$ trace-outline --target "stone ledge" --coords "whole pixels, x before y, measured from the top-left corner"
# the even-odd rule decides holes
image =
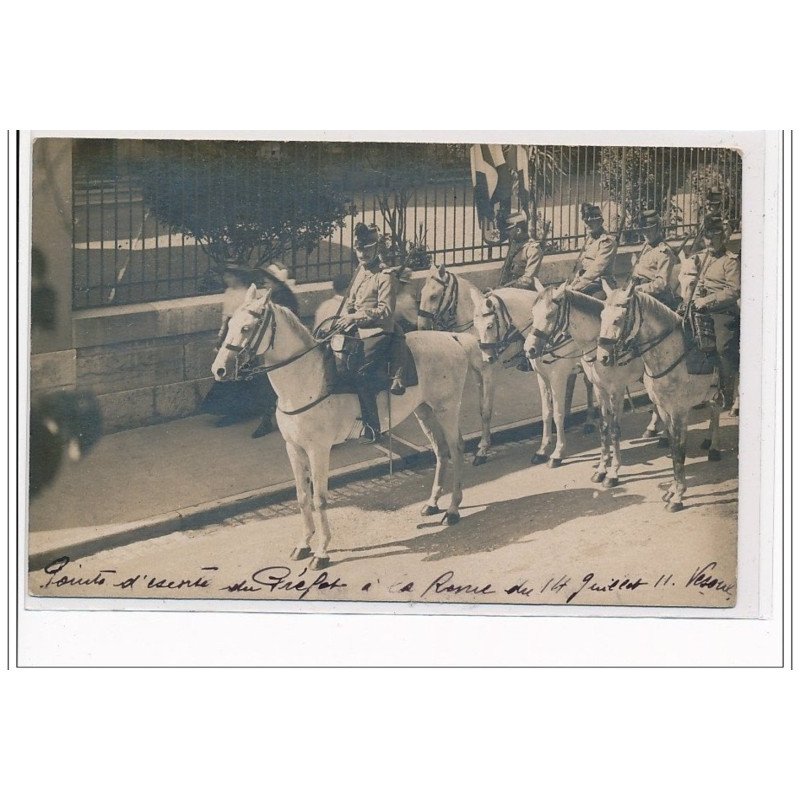
[[[106,308],[91,309],[73,312],[73,346],[78,348],[179,335],[203,333],[218,330],[221,315],[222,295],[217,294]],[[303,318],[311,318],[320,302],[331,295],[330,280],[294,287]],[[502,260],[478,264],[453,266],[448,269],[473,281],[481,290],[492,285],[502,265]],[[543,278],[545,283],[563,280],[570,272],[578,256],[576,251],[545,256]],[[639,251],[642,245],[623,245],[618,249],[614,273],[621,275],[630,270],[631,255]],[[416,272],[411,282],[418,287],[425,279],[425,271]],[[736,233],[731,241],[731,249],[738,250],[740,236]],[[681,240],[669,240],[676,245]]]

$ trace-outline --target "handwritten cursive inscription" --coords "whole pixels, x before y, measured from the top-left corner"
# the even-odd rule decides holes
[[[735,590],[735,582],[724,580],[714,575],[714,571],[718,566],[718,562],[712,561],[703,566],[696,569],[686,583],[686,588],[696,588],[700,594],[704,594],[704,590],[721,592],[730,598]]]

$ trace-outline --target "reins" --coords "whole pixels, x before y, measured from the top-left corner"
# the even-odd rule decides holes
[[[329,341],[338,331],[333,331],[304,350],[276,364],[262,366],[246,369],[246,365],[261,354],[258,352],[268,327],[271,332],[270,340],[264,351],[272,349],[275,345],[277,330],[277,324],[274,309],[271,302],[266,302],[263,312],[256,312],[247,308],[247,313],[259,320],[255,329],[249,339],[242,345],[225,344],[226,349],[235,353],[234,374],[234,380],[238,380],[241,374],[245,380],[250,380],[257,375],[267,374],[292,364]],[[278,407],[281,413],[291,416],[299,414],[312,408],[331,395],[331,391],[326,393],[300,408],[288,411]]]
[[[490,310],[482,312],[481,316],[486,317],[491,316],[495,318],[498,328],[498,341],[489,343],[479,342],[479,349],[494,355],[499,361],[500,356],[516,341],[524,341],[524,333],[533,325],[532,321],[522,329],[518,329],[515,325],[505,302],[499,296],[490,292],[486,297],[495,301]],[[504,324],[506,332],[500,338],[500,331]]]
[[[432,312],[420,308],[417,313],[422,318],[431,320],[434,326],[441,330],[448,332],[464,332],[474,325],[472,321],[456,327],[455,322],[460,292],[458,279],[451,272],[445,272],[446,278],[442,279],[434,275],[428,276],[443,287],[443,292],[436,309]]]
[[[641,332],[644,316],[641,301],[634,293],[630,298],[633,302],[627,306],[622,328],[619,338],[613,339],[600,336],[597,344],[612,351],[614,363],[619,366],[625,366],[656,347],[677,330],[677,324],[643,343],[638,343],[637,338]],[[650,379],[657,379],[665,376],[677,367],[689,354],[685,346],[677,359],[664,370],[655,374],[648,372],[646,363],[643,370]]]
[[[559,355],[555,354],[575,341],[569,331],[569,327],[572,307],[569,295],[565,290],[563,303],[553,300],[559,310],[553,329],[549,334],[539,329],[534,328],[530,333],[535,337],[545,342],[550,347],[545,347],[537,359],[542,359],[544,363],[549,365],[558,360],[575,357],[569,354]],[[589,362],[595,360],[587,358],[588,354],[596,351],[597,345],[580,355]],[[550,361],[544,361],[545,357],[551,357]]]

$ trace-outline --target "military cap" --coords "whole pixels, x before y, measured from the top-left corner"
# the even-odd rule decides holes
[[[524,212],[520,211],[508,216],[506,223],[506,229],[511,230],[521,225],[527,225],[528,220],[527,216]]]
[[[372,245],[378,244],[382,237],[380,231],[374,223],[368,226],[361,221],[355,225],[354,232],[355,242],[356,246],[363,248]]]
[[[713,187],[708,190],[706,197],[707,202],[712,203],[722,203],[722,190],[718,187]]]
[[[651,208],[642,212],[640,220],[640,224],[641,228],[650,228],[655,227],[661,224],[661,220],[657,212]]]

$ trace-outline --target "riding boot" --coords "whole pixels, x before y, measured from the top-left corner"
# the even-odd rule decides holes
[[[406,392],[405,379],[405,335],[400,331],[395,331],[391,334],[392,338],[390,348],[390,364],[389,373],[392,377],[392,383],[389,391],[394,395],[402,395]]]
[[[376,442],[381,434],[380,423],[375,392],[369,387],[362,384],[357,387],[357,394],[361,409],[361,417],[363,428],[359,442],[365,444],[372,444]]]

